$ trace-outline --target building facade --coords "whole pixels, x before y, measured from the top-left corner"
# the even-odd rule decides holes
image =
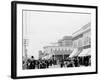
[[[73,49],[72,47],[60,46],[45,46],[44,48],[44,52],[46,55],[47,56],[48,54],[49,57],[47,58],[52,58],[52,56],[56,58],[57,59],[61,58],[60,59],[67,57],[72,53]]]
[[[63,59],[67,57],[71,54],[73,50],[72,45],[73,45],[72,42],[72,37],[70,36],[64,36],[62,39],[58,40],[57,44],[56,42],[57,46],[45,46],[44,49],[44,53],[46,56],[50,56],[45,58],[52,58],[52,56],[57,59],[60,60],[58,59]]]
[[[71,35],[73,36],[64,36],[62,39],[58,40],[57,44],[56,42],[57,46],[46,46],[42,49],[44,49],[44,55],[49,57],[45,57],[49,59],[50,58],[53,56],[54,57],[57,59],[64,59],[68,57],[72,57],[76,56],[81,55],[81,53],[85,50],[86,50],[84,54],[86,54],[88,50],[90,53],[91,43],[91,23],[89,23],[85,25],[80,29],[76,31]]]
[[[58,40],[58,45],[61,46],[72,47],[73,42],[72,41],[72,36],[64,36],[62,39]]]
[[[91,23],[89,23],[85,25],[80,29],[79,30],[72,34],[73,40],[72,38],[73,44],[73,46],[74,50],[72,54],[71,52],[71,55],[68,57],[81,56],[86,56],[92,54],[90,53],[91,51]],[[77,52],[75,52],[74,53],[75,49],[77,49]]]
[[[89,23],[84,26],[79,30],[72,34],[73,40],[72,38],[73,42],[73,47],[76,47],[74,48],[79,47],[91,46],[91,23]]]

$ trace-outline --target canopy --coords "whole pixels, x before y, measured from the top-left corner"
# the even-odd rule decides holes
[[[91,55],[91,49],[90,49],[87,54],[87,55]]]
[[[79,56],[78,55],[84,50],[81,48],[78,48],[74,49],[74,50],[69,57]]]
[[[91,55],[91,49],[89,48],[87,49],[83,49],[83,51],[77,56],[86,56]]]
[[[77,47],[76,49],[74,49],[72,53],[71,53],[69,57],[71,57],[75,56],[78,51]]]

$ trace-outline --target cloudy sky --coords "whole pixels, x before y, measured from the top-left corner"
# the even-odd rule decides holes
[[[38,52],[39,50],[43,50],[43,47],[49,45],[51,44],[49,43],[53,43],[56,42],[64,36],[70,35],[79,29],[86,24],[91,21],[91,14],[87,14],[71,13],[63,13],[49,12],[33,11],[23,11],[23,38],[29,39],[28,51],[28,55],[33,55],[37,60],[38,56]]]

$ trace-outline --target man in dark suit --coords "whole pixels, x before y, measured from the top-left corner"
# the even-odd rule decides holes
[[[34,56],[31,56],[30,68],[31,69],[35,69],[35,65],[36,61],[34,60]]]

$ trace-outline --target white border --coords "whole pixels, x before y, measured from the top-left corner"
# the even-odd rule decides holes
[[[95,18],[96,20],[95,16],[96,18],[95,13],[96,13],[95,9],[85,8],[66,7],[50,6],[34,5],[18,4],[17,5],[17,75],[18,77],[23,76],[31,76],[44,75],[55,74],[74,73],[90,72],[95,72],[96,66],[96,61],[95,63],[96,59],[96,55],[95,50],[96,52],[95,48],[96,46],[95,41],[96,43],[95,39],[96,35],[95,37],[96,33],[95,35],[96,27],[96,23],[94,22],[96,22]],[[91,57],[91,63],[92,61],[91,67],[85,67],[71,68],[65,69],[67,68],[60,69],[62,68],[57,69],[59,68],[55,69],[45,69],[41,70],[43,69],[39,70],[41,69],[37,70],[39,69],[35,70],[22,70],[22,9],[33,10],[42,10],[57,11],[76,12],[80,12],[91,13],[91,54],[92,52]]]

